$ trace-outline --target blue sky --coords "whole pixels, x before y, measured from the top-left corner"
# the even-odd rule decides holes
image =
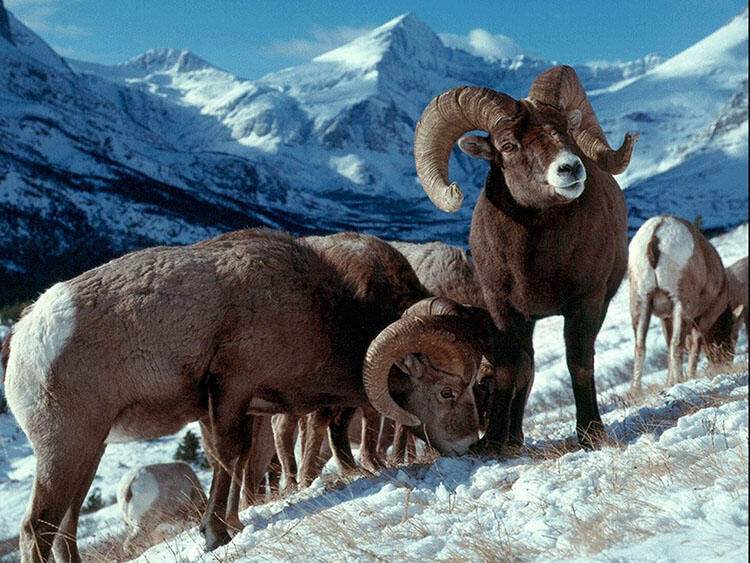
[[[661,0],[641,1],[579,0],[559,2],[535,0],[470,3],[440,0],[402,2],[378,0],[368,2],[224,0],[5,0],[5,7],[65,56],[109,64],[120,63],[153,47],[187,48],[219,67],[248,78],[258,78],[271,71],[304,62],[406,12],[412,12],[438,34],[449,34],[451,42],[485,54],[523,52],[563,63],[581,63],[594,60],[627,61],[652,53],[669,56],[680,52],[727,22],[747,5],[746,0]]]

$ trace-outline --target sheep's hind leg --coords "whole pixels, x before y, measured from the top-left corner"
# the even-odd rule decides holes
[[[682,368],[684,332],[683,319],[683,311],[682,304],[677,300],[674,304],[672,312],[671,333],[669,340],[668,374],[667,385],[673,385],[682,380]]]
[[[271,420],[271,416],[256,416],[253,425],[253,438],[249,455],[245,461],[243,472],[243,485],[242,500],[245,507],[260,503],[265,500],[266,490],[265,475],[267,471],[275,453]]]
[[[78,513],[94,475],[103,450],[104,439],[86,442],[90,435],[77,428],[54,431],[46,434],[42,443],[32,441],[37,455],[36,476],[28,509],[22,521],[19,542],[20,553],[23,561],[46,562],[54,543],[57,543],[66,560],[75,562],[80,561],[75,535]]]
[[[213,477],[207,506],[201,521],[200,530],[206,539],[206,550],[210,551],[229,542],[231,538],[228,529],[228,520],[232,520],[231,525],[236,526],[240,519],[234,518],[235,514],[228,515],[230,489],[234,480],[241,485],[242,461],[248,456],[252,441],[253,415],[247,415],[243,404],[237,404],[230,399],[231,393],[223,393],[218,397],[212,393],[209,398],[211,418],[209,422],[211,441],[214,457]],[[232,509],[236,512],[236,506]]]
[[[646,337],[648,332],[651,313],[651,303],[649,298],[644,298],[639,301],[633,319],[633,328],[635,337],[634,360],[632,379],[630,392],[636,394],[641,392],[642,388],[641,384],[646,351]]]
[[[687,377],[690,379],[695,378],[697,369],[697,365],[702,345],[702,339],[700,333],[696,328],[692,328],[690,334],[690,340],[688,346],[688,358]]]
[[[60,527],[60,533],[56,538],[53,545],[53,552],[57,561],[79,561],[80,557],[77,547],[77,529],[80,512],[96,473],[100,461],[106,446],[102,444],[98,453],[90,460],[88,471],[84,471],[81,475],[81,479],[71,504],[66,512]]]

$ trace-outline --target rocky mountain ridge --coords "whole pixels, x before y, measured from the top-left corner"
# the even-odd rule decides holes
[[[392,238],[467,244],[471,210],[487,167],[455,151],[450,173],[467,188],[467,201],[457,215],[445,215],[430,205],[416,180],[412,155],[413,127],[423,108],[438,92],[460,84],[487,86],[523,97],[535,75],[554,63],[524,56],[492,62],[442,44],[438,36],[411,13],[400,16],[352,42],[303,64],[251,82],[219,69],[189,51],[153,49],[120,65],[106,66],[63,59],[10,13],[6,32],[0,39],[0,302],[29,296],[53,282],[127,251],[154,244],[185,244],[232,229],[265,225],[299,234],[354,229]],[[698,45],[701,55],[682,54],[665,61],[653,55],[625,64],[600,64],[575,67],[613,145],[618,143],[627,129],[643,133],[630,169],[618,179],[626,189],[634,227],[658,205],[660,210],[695,216],[700,211],[708,228],[726,228],[747,220],[747,177],[737,186],[737,172],[747,161],[747,11]],[[684,178],[705,183],[706,174],[718,174],[724,184],[708,205],[685,198]]]

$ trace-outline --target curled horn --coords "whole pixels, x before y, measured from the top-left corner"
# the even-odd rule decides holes
[[[640,135],[627,132],[620,148],[615,151],[609,145],[583,88],[573,68],[566,65],[552,67],[538,76],[531,86],[528,97],[531,101],[555,107],[561,111],[568,112],[577,109],[581,111],[581,126],[573,135],[581,150],[602,169],[612,174],[619,174],[628,167],[634,146]]]
[[[481,355],[463,335],[465,331],[461,320],[455,317],[443,316],[413,316],[399,319],[384,329],[371,343],[366,354],[363,370],[363,382],[367,396],[374,408],[384,415],[406,426],[418,426],[422,423],[418,418],[401,407],[394,401],[389,392],[388,379],[391,367],[394,363],[411,353],[423,353],[439,364],[456,357],[460,357],[465,376],[471,377],[481,362]]]
[[[451,151],[458,138],[468,131],[479,130],[491,132],[500,121],[514,117],[518,111],[518,102],[509,96],[487,88],[471,87],[459,87],[447,91],[435,97],[424,110],[415,130],[414,154],[417,173],[425,191],[433,203],[443,211],[454,212],[459,209],[463,201],[463,193],[455,182],[449,184],[448,164]]]
[[[445,315],[449,315],[458,316],[462,314],[464,308],[456,302],[451,299],[440,297],[432,297],[423,299],[414,304],[404,311],[403,316],[405,317]]]

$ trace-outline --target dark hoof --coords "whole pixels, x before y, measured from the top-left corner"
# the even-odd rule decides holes
[[[600,421],[590,422],[586,430],[584,430],[579,427],[577,430],[577,434],[579,443],[584,449],[589,450],[595,449],[609,442],[609,437],[606,432],[603,425]]]
[[[377,458],[368,458],[360,459],[360,466],[366,470],[372,472],[376,472],[381,470],[385,467],[383,463]]]
[[[201,534],[205,538],[206,544],[206,551],[212,551],[221,546],[230,542],[231,538],[226,527],[222,527],[219,529],[212,529],[211,526],[202,522],[199,529]]]
[[[226,529],[217,533],[211,532],[210,530],[205,534],[206,544],[206,551],[208,552],[212,551],[221,546],[225,545],[231,541],[231,538]]]
[[[471,455],[493,457],[500,457],[503,451],[503,444],[495,441],[488,441],[485,437],[469,447],[469,454]]]

